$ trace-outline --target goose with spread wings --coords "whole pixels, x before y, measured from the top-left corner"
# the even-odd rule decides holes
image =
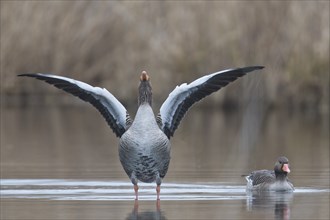
[[[159,199],[161,183],[167,172],[170,161],[170,151],[171,149],[170,140],[185,114],[192,105],[207,96],[248,73],[263,68],[262,66],[251,66],[249,67],[230,69],[203,76],[188,84],[184,83],[174,89],[161,106],[158,116],[155,116],[152,109],[152,92],[149,75],[144,71],[141,73],[138,91],[138,109],[134,121],[130,116],[125,107],[109,92],[105,88],[95,87],[80,81],[56,75],[36,73],[37,74],[22,74],[18,76],[32,77],[44,81],[81,99],[92,104],[103,116],[114,133],[120,138],[119,143],[119,158],[124,169],[134,186],[135,195],[135,199],[138,200],[138,181],[149,183],[156,182],[157,201]]]

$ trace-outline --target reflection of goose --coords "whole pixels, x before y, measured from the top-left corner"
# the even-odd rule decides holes
[[[167,219],[165,215],[160,211],[144,211],[139,213],[139,212],[132,211],[132,213],[125,219],[130,220],[139,220],[137,219],[146,220],[163,220]]]
[[[126,218],[126,220],[135,220],[139,219],[144,220],[165,220],[167,219],[164,212],[162,212],[160,208],[160,204],[159,199],[156,204],[156,210],[154,211],[150,211],[152,210],[147,211],[139,212],[139,208],[138,201],[135,201],[134,206],[134,207],[131,213],[130,212]]]
[[[273,171],[267,170],[259,170],[251,172],[247,177],[246,175],[247,185],[247,190],[268,191],[293,191],[294,189],[292,183],[288,180],[287,175],[290,171],[289,166],[289,162],[287,158],[283,156],[279,157],[276,163]]]
[[[281,191],[283,192],[262,191],[251,191],[247,193],[247,210],[251,211],[255,211],[259,210],[265,213],[268,209],[269,210],[273,211],[274,215],[274,219],[285,220],[290,219],[290,205],[293,199],[293,194],[294,193],[290,192]]]
[[[189,84],[184,83],[173,90],[163,104],[157,117],[156,118],[151,107],[152,101],[152,94],[151,87],[147,73],[143,71],[140,78],[138,101],[139,105],[134,122],[132,121],[124,106],[110,93],[105,88],[93,87],[85,83],[68,78],[54,75],[38,74],[23,74],[19,76],[33,77],[37,79],[42,80],[78,97],[90,103],[100,111],[116,135],[120,137],[119,148],[119,152],[120,160],[124,169],[134,185],[136,200],[138,197],[138,180],[149,183],[156,182],[157,198],[158,200],[162,178],[166,175],[170,160],[170,144],[169,139],[174,133],[183,117],[190,107],[196,102],[216,91],[249,72],[264,68],[260,66],[249,67],[225,70],[201,77]]]

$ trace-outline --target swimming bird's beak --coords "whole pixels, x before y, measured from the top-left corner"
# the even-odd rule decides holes
[[[289,165],[287,164],[283,164],[282,169],[282,171],[289,173],[290,173]]]

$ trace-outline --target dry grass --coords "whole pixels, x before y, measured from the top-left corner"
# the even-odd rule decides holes
[[[151,74],[155,97],[165,99],[167,93],[179,83],[192,81],[196,77],[222,69],[250,65],[265,65],[266,69],[259,73],[247,78],[222,92],[212,96],[216,103],[229,99],[245,102],[251,100],[251,96],[261,97],[263,101],[274,105],[301,106],[306,104],[316,108],[323,107],[328,111],[329,99],[329,1],[323,1],[196,1],[186,2],[182,1],[158,2],[72,1],[1,1],[1,86],[2,94],[16,94],[29,93],[34,94],[47,91],[54,93],[54,89],[16,77],[18,73],[35,72],[49,72],[74,78],[96,85],[107,87],[111,92],[122,100],[129,100],[136,96],[137,77],[144,68]]]

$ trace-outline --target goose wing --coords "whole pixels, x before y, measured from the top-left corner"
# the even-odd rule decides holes
[[[254,171],[250,173],[250,174],[246,179],[252,183],[252,187],[253,186],[266,183],[271,183],[275,181],[276,179],[274,171],[266,170],[257,170],[259,171]]]
[[[83,82],[72,79],[65,77],[47,74],[40,74],[42,73],[33,74],[27,73],[29,74],[21,74],[17,76],[21,76],[32,77],[46,82],[73,95],[78,97],[83,100],[92,104],[103,116],[115,134],[119,137],[127,130],[127,126],[129,126],[130,121],[130,117],[125,107],[109,92],[105,88],[95,87],[92,86]]]
[[[242,68],[230,69],[218,72],[201,77],[189,84],[185,83],[178,86],[170,93],[168,97],[162,105],[159,114],[157,118],[159,125],[168,138],[172,137],[181,120],[190,107],[195,103],[214,92],[224,87],[229,83],[234,81],[238,78],[244,76],[246,73],[263,68],[262,66],[251,66]]]

